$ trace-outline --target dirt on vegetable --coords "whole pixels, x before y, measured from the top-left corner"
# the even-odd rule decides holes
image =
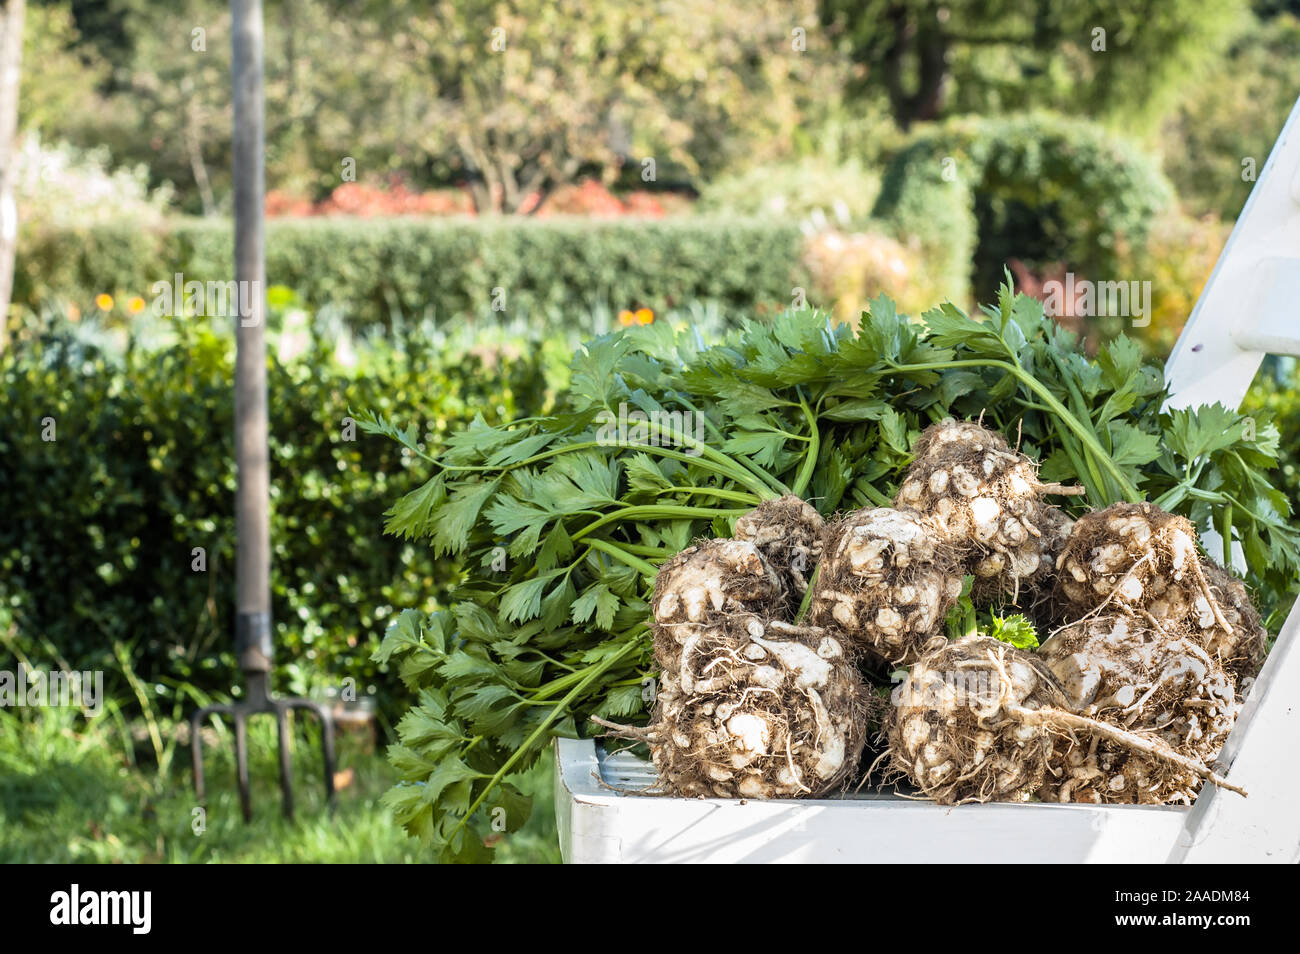
[[[1044,777],[1052,743],[1046,724],[1026,722],[1019,714],[1062,702],[1062,693],[1044,664],[1034,656],[986,636],[974,635],[952,642],[938,636],[895,693],[887,723],[891,775],[904,777],[925,795],[942,804],[991,801],[1026,801],[1038,791]]]
[[[817,510],[797,496],[787,495],[764,503],[736,520],[733,535],[735,539],[749,542],[756,546],[776,572],[793,599],[801,598],[808,586],[808,579],[821,556],[822,536],[825,524]]]
[[[1226,630],[1216,624],[1202,628],[1201,639],[1204,647],[1234,679],[1239,698],[1244,698],[1261,669],[1266,655],[1268,634],[1255,607],[1245,583],[1219,564],[1207,558],[1203,567],[1207,580],[1232,631]]]
[[[1193,624],[1199,629],[1219,625],[1230,635],[1233,630],[1210,586],[1198,552],[1196,531],[1188,519],[1165,512],[1151,503],[1118,504],[1086,515],[1077,520],[1058,560],[1058,583],[1075,615],[1087,614],[1107,600],[1150,620],[1157,628]]]
[[[1073,519],[1044,498],[1077,490],[1038,479],[1036,464],[980,423],[948,419],[924,431],[893,507],[859,509],[827,525],[811,505],[791,494],[767,501],[735,520],[735,539],[702,540],[666,562],[657,575],[652,601],[654,647],[662,684],[649,728],[605,726],[649,745],[661,792],[685,796],[766,798],[820,796],[860,779],[859,762],[873,721],[881,724],[883,780],[900,779],[939,804],[1032,800],[1143,804],[1189,803],[1206,780],[1241,792],[1212,768],[1242,705],[1240,681],[1253,679],[1264,653],[1266,634],[1244,584],[1202,554],[1193,524],[1150,504],[1120,504]],[[882,679],[882,667],[910,667],[884,707],[862,676]],[[972,575],[974,603],[995,605],[984,632],[974,631],[978,613],[963,597],[963,573]],[[960,597],[966,635],[949,641],[944,622]],[[1026,611],[1011,628],[998,609],[1018,600]],[[1038,646],[1035,623],[1044,631],[1064,621]]]
[[[1109,602],[1166,633],[1188,633],[1233,677],[1243,697],[1264,663],[1267,635],[1245,585],[1224,568],[1199,552],[1196,530],[1188,520],[1145,503],[1116,505],[1080,518],[1060,558],[1059,588],[1077,617]]]
[[[1206,765],[1224,724],[1230,729],[1235,710],[1225,717],[1221,705],[1234,705],[1230,679],[1216,680],[1212,672],[1188,665],[1182,647],[1157,642],[1150,655],[1164,663],[1156,689],[1168,694],[1160,699],[1170,705],[1193,685],[1205,685],[1204,703],[1212,723],[1200,726],[1206,737],[1194,736],[1197,726],[1189,721],[1181,726],[1194,737],[1181,740],[1164,726],[1126,726],[1081,712],[1043,656],[1025,652],[981,634],[937,644],[911,671],[895,697],[895,705],[887,719],[892,769],[941,805],[992,801],[1025,801],[1034,796],[1065,801],[1171,801],[1191,793],[1202,778],[1241,792]],[[1095,772],[1086,755],[1103,748],[1113,770]],[[1168,713],[1155,702],[1151,711]],[[1199,663],[1210,662],[1202,651]]]
[[[682,551],[666,562],[659,570],[651,603],[653,618],[652,636],[656,661],[662,669],[677,667],[707,638],[716,638],[735,617],[769,614],[785,604],[785,592],[777,573],[752,542],[730,539],[703,540]]]
[[[866,736],[872,697],[838,637],[821,628],[795,626],[780,616],[789,612],[786,581],[796,579],[798,558],[815,559],[820,517],[787,499],[772,501],[739,519],[737,527],[748,539],[703,540],[665,563],[657,577],[652,603],[655,658],[662,674],[651,725],[645,731],[615,726],[616,733],[648,743],[663,792],[684,796],[774,798],[827,793],[855,775]],[[795,539],[793,545],[784,545],[786,531]],[[774,565],[764,553],[782,561]]]

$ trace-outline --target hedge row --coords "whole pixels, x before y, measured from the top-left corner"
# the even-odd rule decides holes
[[[180,691],[226,692],[238,681],[233,653],[234,503],[232,341],[193,322],[175,322],[179,340],[159,351],[134,350],[113,358],[61,333],[12,349],[0,358],[0,623],[34,661],[104,670],[111,696],[134,705],[115,653],[125,649],[137,674],[165,700]],[[548,391],[536,348],[523,355],[443,356],[434,352],[382,353],[351,369],[334,362],[330,343],[318,340],[307,354],[288,365],[272,360],[269,376],[272,478],[273,614],[279,689],[338,688],[350,675],[363,693],[377,673],[370,656],[393,612],[424,605],[460,571],[455,564],[383,533],[383,510],[407,487],[407,462],[392,441],[347,429],[344,417],[371,408],[405,423],[422,422],[426,441],[433,446],[481,412],[490,421],[530,414],[544,405]],[[203,548],[206,567],[196,567],[194,549]]]
[[[309,306],[341,305],[357,323],[482,314],[502,303],[505,316],[558,311],[585,304],[662,308],[702,299],[747,312],[789,305],[793,286],[804,284],[798,273],[800,234],[797,224],[743,219],[619,220],[480,220],[407,218],[380,220],[315,219],[271,221],[267,238],[267,281],[295,289]],[[186,281],[228,281],[232,251],[231,225],[224,220],[182,220],[156,230],[122,224],[26,234],[20,243],[14,300],[35,307],[51,301],[88,302],[100,292],[151,297],[151,286],[181,273]]]

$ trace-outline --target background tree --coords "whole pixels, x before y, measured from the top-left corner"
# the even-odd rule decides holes
[[[728,166],[783,155],[808,139],[827,100],[837,99],[847,64],[828,44],[818,23],[816,0],[724,0],[708,5],[611,0],[596,5],[574,0],[268,0],[266,6],[267,186],[319,198],[340,184],[342,160],[351,158],[358,177],[379,178],[399,172],[419,187],[468,183],[479,210],[535,211],[557,187],[589,175],[612,182],[622,171],[639,183],[642,158],[654,158],[656,179],[697,180]],[[45,138],[108,145],[119,162],[148,161],[155,183],[174,182],[186,212],[223,209],[229,186],[224,169],[229,148],[228,13],[222,0],[182,0],[167,5],[141,0],[49,0],[77,21],[59,46],[105,63],[95,85],[108,104],[91,124],[55,119]],[[122,41],[110,49],[92,35],[112,12]],[[57,75],[42,68],[41,84],[57,85]],[[194,49],[196,29],[204,30],[205,49]]]
[[[816,92],[801,81],[828,63],[800,49],[798,30],[816,26],[811,3],[747,2],[643,4],[630,0],[593,4],[577,0],[466,0],[462,2],[406,3],[389,7],[395,27],[404,27],[423,58],[420,78],[399,88],[408,103],[404,113],[422,118],[420,141],[431,155],[452,153],[470,179],[477,208],[512,212],[537,209],[554,189],[587,172],[610,180],[626,160],[654,157],[657,165],[675,164],[691,175],[720,165],[744,143],[740,130],[762,126],[767,135],[788,139],[804,105]]]
[[[1190,77],[1180,102],[1163,120],[1156,142],[1163,154],[1165,169],[1178,189],[1187,210],[1197,215],[1216,214],[1230,221],[1239,214],[1300,92],[1300,19],[1284,12],[1264,22],[1252,24],[1232,42],[1224,56],[1210,63]]]

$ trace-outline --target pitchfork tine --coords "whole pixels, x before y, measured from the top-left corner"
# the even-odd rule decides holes
[[[252,822],[252,812],[249,776],[247,742],[246,731],[247,723],[245,714],[237,709],[233,713],[235,729],[235,743],[237,778],[237,782],[242,810],[245,822]]]
[[[335,767],[334,734],[333,716],[325,705],[303,699],[288,700],[289,707],[304,709],[316,715],[320,723],[321,735],[321,746],[323,759],[324,779],[328,806],[332,810],[337,802],[334,781]]]
[[[335,808],[336,798],[334,778],[335,772],[334,727],[332,714],[322,705],[318,711],[321,721],[321,739],[324,768],[325,784],[328,806],[331,811]]]
[[[205,784],[203,763],[201,731],[209,710],[200,708],[191,718],[191,741],[193,776],[197,801],[201,807],[205,805]]]
[[[227,714],[231,711],[228,705],[213,705],[196,710],[190,721],[193,774],[197,801],[202,805],[206,805],[206,792],[203,759],[202,728],[213,715]]]
[[[283,811],[286,818],[292,820],[294,816],[294,800],[292,784],[292,774],[290,746],[290,735],[288,719],[288,705],[275,705],[276,715]]]

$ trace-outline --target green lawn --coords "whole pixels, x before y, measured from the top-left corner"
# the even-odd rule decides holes
[[[131,730],[103,716],[89,722],[70,709],[0,710],[0,863],[29,862],[189,863],[194,862],[426,862],[429,856],[420,843],[407,837],[378,802],[394,778],[384,757],[353,735],[339,740],[339,770],[352,770],[351,781],[340,790],[337,810],[332,816],[322,811],[323,793],[314,721],[296,731],[294,757],[298,818],[291,823],[281,816],[273,722],[268,716],[253,721],[250,730],[250,763],[255,817],[251,825],[242,823],[234,782],[231,734],[207,748],[208,798],[205,829],[198,834],[188,748],[174,747],[169,770],[159,773],[150,745],[127,744]],[[497,861],[508,863],[555,862],[559,860],[551,801],[551,766],[546,758],[521,786],[535,795],[533,815],[526,828],[497,842]]]

